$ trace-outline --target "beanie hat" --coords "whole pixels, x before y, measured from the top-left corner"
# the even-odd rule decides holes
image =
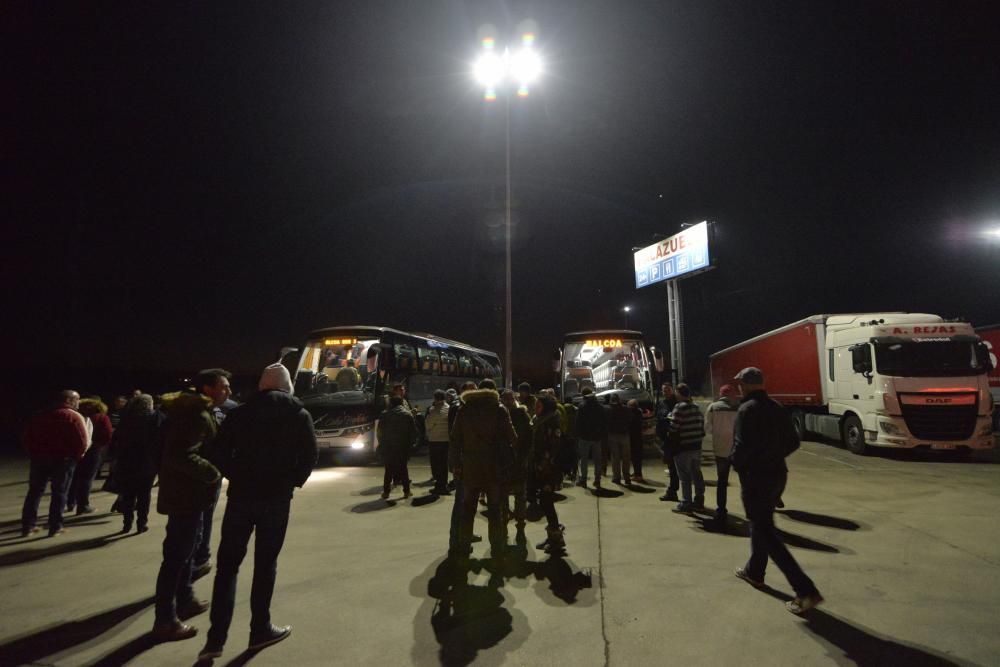
[[[258,385],[258,389],[262,391],[275,390],[293,394],[293,387],[288,369],[282,363],[274,363],[265,368],[263,372]]]

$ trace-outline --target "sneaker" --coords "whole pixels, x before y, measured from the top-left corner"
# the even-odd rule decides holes
[[[389,496],[389,493],[387,492],[383,492],[380,497],[384,500],[388,500]]]
[[[694,508],[693,502],[685,501],[680,501],[672,510],[673,512],[678,513],[687,513],[691,512]]]
[[[806,596],[796,597],[792,600],[786,603],[786,609],[791,613],[799,615],[804,613],[814,608],[825,601],[818,591],[814,593]]]
[[[698,499],[696,498],[692,504],[694,509],[697,509],[702,510],[705,508],[703,499]]]
[[[477,543],[482,542],[483,538],[479,535],[473,534],[470,539],[470,543]]]
[[[136,529],[136,533],[139,534],[145,533],[149,530],[147,525],[145,524],[139,524]]]
[[[758,589],[764,588],[765,584],[763,580],[757,580],[753,578],[747,573],[746,569],[741,567],[736,569],[734,573],[736,577],[748,583]]]
[[[122,528],[120,532],[123,534],[126,534],[132,531],[132,524],[127,522],[125,523],[124,523]]]
[[[223,653],[224,645],[213,641],[209,640],[198,655],[198,661],[214,659],[221,657]]]
[[[92,513],[96,510],[92,506],[86,505],[88,506],[83,506],[79,507],[76,511],[76,515],[78,516]]]
[[[68,531],[65,527],[60,527],[49,531],[48,536],[53,537],[64,534]]]
[[[627,486],[631,485],[632,481],[630,477],[626,476],[624,479],[624,485]]]
[[[209,602],[193,598],[177,606],[177,616],[182,620],[188,619],[205,612],[209,609]]]
[[[287,638],[290,634],[292,630],[291,626],[278,627],[271,625],[264,632],[256,633],[251,633],[248,645],[248,650],[258,650],[279,642]]]
[[[208,561],[203,562],[192,566],[192,573],[191,571],[192,580],[203,577],[209,573],[212,569],[212,564]]]
[[[678,495],[677,495],[676,491],[667,491],[664,495],[659,498],[662,501],[667,501],[665,502],[674,501],[678,501],[679,499]]]
[[[159,642],[178,641],[188,639],[197,635],[197,629],[183,623],[176,619],[175,621],[167,623],[154,625],[150,634],[155,641]]]
[[[411,494],[410,490],[405,490],[403,496],[404,499],[408,499],[411,498],[412,494]]]
[[[33,534],[40,532],[40,528],[36,526],[29,528],[22,528],[21,533],[21,537],[26,537]]]

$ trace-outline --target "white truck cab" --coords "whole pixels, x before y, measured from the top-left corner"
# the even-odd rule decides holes
[[[969,323],[946,321],[936,315],[908,313],[867,314],[830,316],[826,321],[825,340],[820,346],[827,353],[820,358],[828,414],[835,417],[840,436],[851,451],[862,453],[868,445],[886,447],[949,450],[961,448],[988,449],[993,447],[991,419],[992,404],[987,375],[991,367],[988,352]],[[806,428],[822,433],[831,430],[831,421],[816,418],[807,420]]]

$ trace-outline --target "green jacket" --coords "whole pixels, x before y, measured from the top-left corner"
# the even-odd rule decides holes
[[[210,446],[216,434],[216,422],[210,410],[211,400],[200,394],[188,391],[164,396],[164,409],[168,417],[163,426],[163,451],[159,474],[159,487],[157,510],[160,514],[190,514],[202,511],[213,502],[221,477],[219,470],[201,454]]]
[[[527,472],[531,457],[532,441],[532,433],[531,420],[525,407],[518,404],[510,413],[512,424],[517,435],[515,446],[515,467],[510,481],[514,484],[519,484],[525,482],[527,478]]]
[[[466,493],[498,483],[497,464],[499,457],[498,447],[512,447],[517,440],[517,436],[506,408],[499,403],[499,395],[495,390],[469,390],[462,395],[464,404],[460,409],[450,435],[449,458],[449,467],[464,482]]]

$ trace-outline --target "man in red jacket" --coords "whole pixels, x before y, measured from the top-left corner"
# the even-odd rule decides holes
[[[49,511],[48,528],[50,537],[63,533],[63,510],[69,478],[75,465],[83,456],[88,444],[88,438],[83,417],[76,411],[80,401],[80,395],[76,391],[66,390],[60,393],[57,405],[51,409],[35,415],[28,423],[24,433],[23,444],[31,459],[28,491],[22,510],[22,537],[39,531],[36,525],[39,503],[47,485],[51,482],[51,499]]]

